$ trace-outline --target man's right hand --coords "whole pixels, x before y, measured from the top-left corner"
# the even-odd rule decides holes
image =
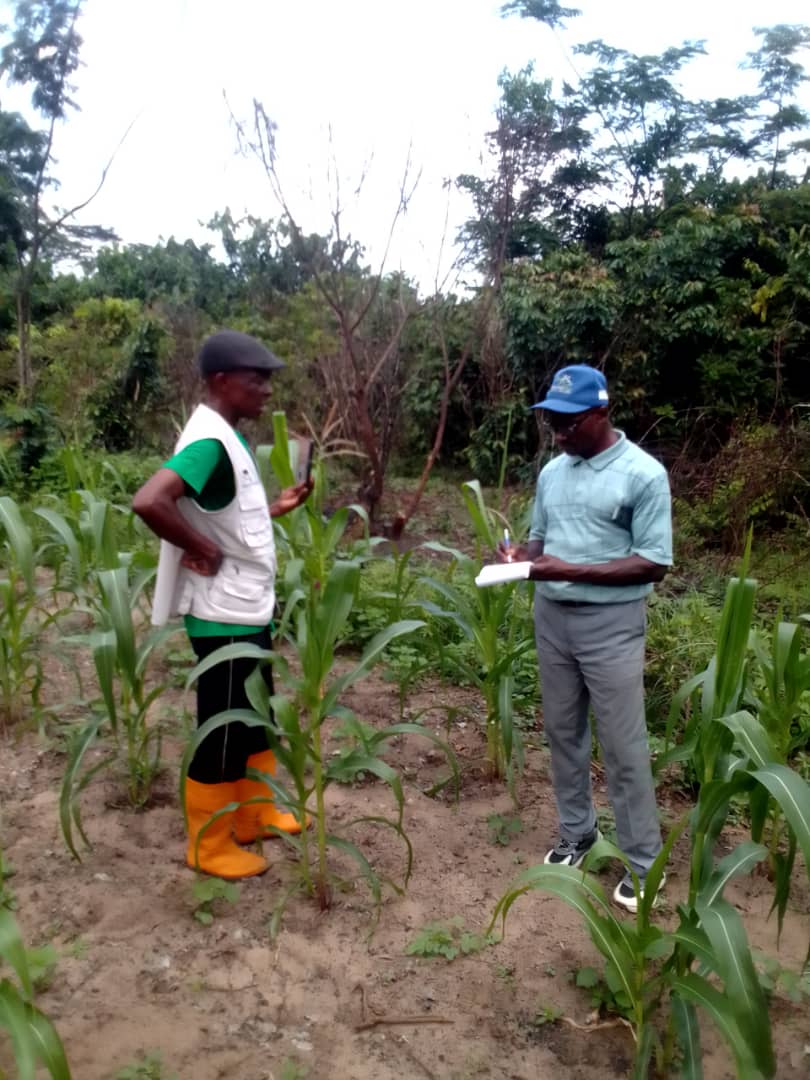
[[[506,544],[505,540],[500,540],[497,545],[495,554],[497,563],[510,563],[528,560],[527,550],[525,546],[512,543]]]
[[[221,551],[217,551],[209,555],[195,554],[185,551],[180,561],[180,565],[202,576],[215,576],[221,565],[223,557]]]
[[[179,499],[187,494],[185,483],[179,475],[172,470],[164,467],[152,475],[133,497],[133,510],[160,538],[169,542],[184,552],[180,561],[182,566],[202,576],[214,576],[220,568],[223,556],[221,551],[215,543],[192,527],[179,511],[177,504]]]

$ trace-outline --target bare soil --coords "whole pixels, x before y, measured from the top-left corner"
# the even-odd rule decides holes
[[[574,912],[553,897],[535,892],[516,902],[502,943],[450,961],[409,956],[405,949],[428,922],[458,918],[468,930],[484,929],[501,894],[522,869],[538,861],[557,830],[546,755],[537,737],[529,748],[517,809],[501,785],[488,781],[480,766],[484,750],[473,694],[463,689],[428,685],[411,696],[410,711],[451,703],[466,710],[450,727],[449,738],[466,768],[458,802],[447,789],[434,799],[423,794],[447,769],[429,743],[416,737],[399,739],[387,757],[403,772],[406,794],[405,826],[414,848],[414,872],[403,896],[388,888],[379,914],[363,882],[336,887],[326,913],[303,894],[292,897],[275,940],[268,931],[270,915],[295,877],[295,863],[280,840],[264,844],[272,866],[264,877],[243,882],[236,904],[217,902],[212,926],[194,920],[193,873],[185,867],[183,823],[175,792],[181,733],[165,746],[169,765],[150,809],[136,815],[121,805],[121,790],[111,776],[87,790],[83,820],[93,846],[79,865],[67,854],[58,829],[58,788],[64,761],[58,740],[45,742],[32,733],[4,741],[0,758],[1,832],[6,858],[17,871],[10,883],[19,901],[18,916],[29,944],[55,943],[61,959],[37,1002],[55,1021],[65,1044],[75,1080],[109,1080],[148,1051],[161,1053],[163,1080],[293,1080],[400,1080],[404,1078],[530,1080],[547,1077],[592,1080],[628,1075],[633,1053],[631,1032],[614,1018],[595,1016],[587,993],[573,985],[572,972],[587,966],[601,968],[600,958]],[[752,946],[778,957],[783,966],[799,969],[810,937],[810,895],[802,865],[779,946],[767,882],[756,876],[736,882],[727,895],[743,913]],[[772,1004],[780,1079],[810,1075],[810,1024],[807,1007],[777,996]],[[355,817],[394,811],[387,787],[372,780],[328,789],[329,828],[338,833]],[[393,832],[366,825],[346,829],[381,873],[401,883],[405,848]],[[345,700],[369,724],[382,726],[397,718],[396,688],[375,674]],[[671,924],[676,903],[686,892],[685,845],[680,843],[658,917]],[[711,1080],[734,1076],[730,1060],[706,1020],[704,1074]],[[495,844],[488,817],[520,818],[522,830]],[[188,701],[174,689],[159,704],[177,721]],[[664,793],[662,809],[666,823],[686,808],[681,795]],[[593,773],[598,800],[608,806],[599,767]],[[58,701],[61,675],[55,671],[48,692]],[[602,877],[610,889],[621,872],[610,866]],[[334,859],[335,872],[351,878],[351,865]],[[725,833],[721,842],[729,849],[743,836]],[[10,1066],[0,1042],[0,1071]],[[439,711],[430,714],[442,734]]]

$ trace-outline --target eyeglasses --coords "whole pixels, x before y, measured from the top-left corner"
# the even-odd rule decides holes
[[[559,414],[550,413],[546,415],[545,420],[546,424],[550,427],[554,434],[558,434],[566,436],[572,435],[584,422],[592,414],[592,410],[586,410],[575,415],[574,419],[566,423],[561,423]]]

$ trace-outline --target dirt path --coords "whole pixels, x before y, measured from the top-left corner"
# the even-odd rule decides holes
[[[504,942],[449,962],[406,955],[406,947],[428,922],[458,918],[469,930],[481,930],[507,884],[523,868],[537,861],[556,828],[544,750],[529,750],[519,813],[523,829],[503,844],[494,843],[487,818],[494,813],[511,819],[516,813],[509,797],[470,768],[459,804],[420,793],[443,768],[424,740],[402,740],[391,756],[407,779],[405,825],[414,847],[414,874],[404,897],[388,890],[375,933],[373,904],[364,885],[336,892],[332,909],[323,915],[304,897],[292,900],[275,941],[268,934],[268,919],[294,869],[278,840],[264,845],[273,862],[267,876],[244,882],[236,905],[219,904],[211,927],[193,919],[192,874],[183,864],[183,831],[170,770],[162,792],[163,804],[136,816],[116,806],[114,786],[99,784],[85,799],[85,824],[94,846],[81,865],[70,860],[57,830],[57,795],[62,758],[29,736],[1,748],[2,831],[6,858],[18,872],[11,882],[19,901],[19,917],[29,943],[54,942],[60,954],[58,966],[38,1001],[55,1021],[66,1045],[75,1080],[108,1080],[144,1052],[160,1051],[164,1070],[143,1077],[188,1080],[392,1080],[432,1078],[439,1080],[570,1078],[593,1080],[626,1075],[632,1058],[631,1034],[621,1025],[589,1031],[590,1000],[572,984],[571,973],[588,965],[600,967],[599,957],[575,915],[563,903],[537,892],[514,906]],[[777,952],[775,920],[768,921],[769,893],[759,878],[739,882],[728,897],[743,911],[752,943],[795,968],[805,954],[810,928],[808,891],[802,879]],[[806,1077],[810,1070],[808,1009],[779,999],[774,1006],[780,1078]],[[392,810],[392,796],[377,782],[330,789],[328,803],[334,829],[356,816]],[[404,848],[393,834],[365,827],[352,833],[381,873],[400,881]],[[386,723],[396,714],[395,689],[375,676],[348,701],[368,724]],[[705,1075],[712,1080],[734,1075],[707,1022]],[[451,741],[468,762],[483,750],[476,726],[453,725]],[[660,917],[667,921],[686,886],[678,851]],[[437,690],[429,690],[413,706],[435,703]],[[544,1021],[559,1014],[582,1026]],[[603,876],[607,888],[619,875],[615,867]],[[179,709],[180,694],[169,694],[166,705]],[[604,788],[596,774],[597,797],[606,805]],[[166,749],[177,758],[179,740]]]

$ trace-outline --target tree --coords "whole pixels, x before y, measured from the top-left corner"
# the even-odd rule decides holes
[[[575,47],[576,53],[596,59],[596,65],[580,79],[576,96],[588,115],[598,118],[606,133],[602,142],[594,147],[595,168],[602,174],[607,197],[613,205],[620,236],[628,236],[651,229],[666,205],[662,197],[664,180],[674,169],[679,170],[689,152],[699,121],[699,109],[681,95],[675,79],[686,62],[704,53],[702,42],[686,42],[681,46],[667,49],[661,54],[640,56],[608,45],[600,40]]]
[[[537,257],[571,240],[576,233],[578,200],[600,177],[600,173],[584,163],[581,155],[592,139],[582,124],[587,111],[568,94],[561,103],[552,98],[550,80],[536,81],[531,65],[516,74],[503,73],[497,81],[502,94],[496,112],[497,127],[486,136],[489,155],[494,167],[488,178],[460,175],[456,184],[472,196],[476,214],[462,227],[461,238],[468,253],[497,292],[504,265],[517,258]]]
[[[772,28],[756,28],[755,33],[763,39],[760,49],[749,53],[747,66],[759,73],[759,103],[765,110],[760,116],[760,125],[755,138],[760,146],[759,157],[770,164],[770,188],[776,187],[779,167],[784,165],[791,152],[799,149],[810,150],[810,140],[803,140],[785,145],[784,137],[787,133],[805,128],[810,120],[810,114],[795,101],[796,92],[808,79],[805,69],[795,58],[798,52],[810,46],[810,27],[780,24]]]
[[[236,221],[227,208],[223,213],[215,215],[207,226],[218,235],[225,251],[228,267],[240,295],[247,304],[265,306],[279,296],[289,296],[302,288],[313,277],[308,267],[316,253],[324,249],[324,238],[315,235],[294,238],[286,221],[264,220],[249,214]]]
[[[552,29],[563,26],[566,19],[577,17],[581,12],[577,9],[562,7],[557,0],[510,0],[502,5],[501,11],[504,16],[515,13],[525,18],[532,18],[546,25]]]
[[[322,365],[321,378],[335,405],[343,437],[354,442],[366,457],[366,469],[359,495],[373,520],[383,494],[385,473],[393,438],[392,421],[398,402],[403,369],[401,351],[403,332],[418,306],[417,291],[403,275],[386,275],[385,266],[396,225],[405,213],[419,177],[412,179],[410,159],[406,162],[383,254],[375,271],[364,264],[365,250],[346,230],[338,176],[331,209],[331,229],[325,238],[308,237],[297,221],[284,194],[277,167],[276,150],[276,126],[260,102],[255,101],[251,131],[236,122],[240,146],[260,162],[282,211],[297,260],[302,264],[331,315],[339,349]]]
[[[211,245],[199,245],[192,240],[179,241],[171,238],[154,244],[135,244],[123,246],[105,246],[84,262],[88,291],[95,296],[110,296],[126,299],[136,299],[147,305],[162,301],[193,306],[217,322],[226,318],[238,292],[232,272],[214,257]]]
[[[15,114],[0,113],[0,134],[9,140],[0,151],[0,213],[6,238],[6,250],[14,253],[13,287],[16,304],[19,397],[29,399],[33,384],[30,335],[32,314],[31,303],[32,290],[42,262],[77,254],[89,240],[114,238],[111,231],[95,226],[81,226],[71,219],[93,199],[95,193],[74,208],[49,210],[43,206],[46,192],[57,183],[51,173],[57,124],[65,119],[68,109],[77,107],[71,96],[74,89],[70,81],[78,66],[81,41],[76,28],[82,0],[18,0],[15,11],[15,28],[0,54],[0,71],[10,83],[32,86],[32,105],[46,121],[44,131],[33,131],[23,119]]]

